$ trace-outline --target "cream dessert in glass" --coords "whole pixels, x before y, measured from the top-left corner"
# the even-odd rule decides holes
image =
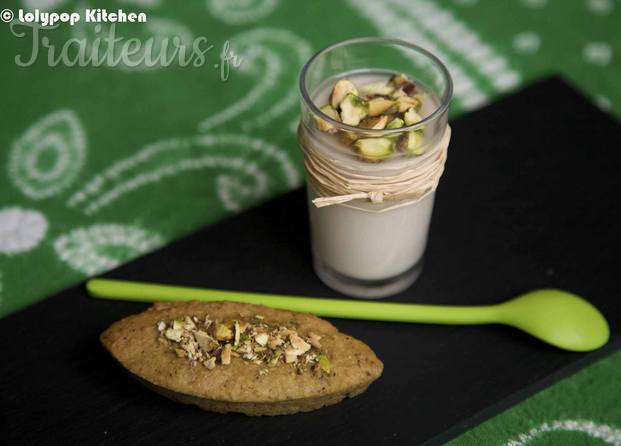
[[[398,40],[371,37],[354,39],[338,43],[318,52],[305,64],[300,76],[301,106],[302,111],[298,134],[306,171],[314,270],[322,281],[337,291],[356,297],[379,298],[400,292],[412,284],[421,272],[437,184],[443,171],[450,135],[447,119],[448,107],[452,92],[451,77],[441,61],[423,48]]]

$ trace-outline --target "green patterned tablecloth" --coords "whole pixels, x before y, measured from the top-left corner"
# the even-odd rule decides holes
[[[147,13],[148,22],[117,24],[62,23],[53,29],[40,30],[34,40],[32,27],[0,22],[0,61],[3,92],[0,138],[0,314],[7,315],[54,292],[113,267],[234,212],[302,184],[302,171],[294,131],[298,113],[296,81],[300,65],[317,49],[339,40],[364,35],[386,35],[413,41],[436,53],[448,65],[455,82],[454,116],[473,110],[534,79],[558,71],[603,109],[621,116],[621,3],[617,0],[361,0],[333,1],[239,0],[120,0],[96,3],[67,0],[13,0],[3,3],[1,17],[6,22],[21,9],[64,12],[99,7]],[[621,354],[617,353],[460,437],[454,444],[621,444],[621,411],[620,406]],[[155,50],[170,42],[192,43],[202,35],[212,47],[201,67],[136,63],[149,41]],[[86,58],[103,49],[130,62],[68,67],[79,56]],[[244,61],[225,80],[220,55],[227,40]],[[142,48],[131,55],[101,39],[112,31],[118,39],[141,41]],[[57,63],[63,46],[68,47],[66,62]],[[32,62],[33,41],[37,41],[38,53]]]

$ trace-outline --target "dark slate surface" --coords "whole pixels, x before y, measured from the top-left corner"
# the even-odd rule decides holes
[[[316,412],[276,418],[251,418],[239,415],[218,415],[175,404],[144,389],[115,365],[98,344],[98,334],[114,321],[147,305],[92,300],[79,285],[0,321],[0,430],[6,444],[188,444],[239,445],[257,442],[300,444],[412,443],[443,441],[615,348],[620,342],[621,300],[617,296],[621,248],[618,235],[620,178],[614,156],[621,145],[621,127],[560,80],[553,77],[454,122],[448,167],[439,189],[423,276],[412,288],[393,300],[454,304],[479,304],[496,302],[533,288],[554,286],[585,295],[606,314],[615,332],[608,348],[588,355],[558,351],[511,329],[502,327],[445,327],[334,320],[340,329],[369,343],[385,363],[385,374],[364,395]],[[300,189],[195,234],[109,273],[110,277],[197,286],[319,296],[337,296],[321,284],[311,271],[304,194]]]

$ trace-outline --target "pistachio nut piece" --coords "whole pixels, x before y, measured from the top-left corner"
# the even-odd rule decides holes
[[[330,374],[331,370],[331,364],[327,356],[323,354],[319,356],[318,360],[319,368],[320,366],[322,372],[326,374]]]
[[[315,116],[314,118],[316,126],[321,131],[330,133],[334,133],[337,129],[331,124],[319,117]],[[340,117],[337,110],[330,105],[326,105],[320,108],[321,112],[333,119],[340,122]]]
[[[385,112],[395,104],[395,101],[381,97],[377,97],[372,99],[368,101],[368,116],[376,116],[380,115]]]
[[[363,135],[359,134],[361,133],[347,131],[345,130],[341,130],[337,133],[340,139],[344,144],[348,145],[352,144]]]
[[[395,90],[394,91],[391,95],[391,98],[396,99],[403,97],[406,97],[407,95],[403,90],[402,88],[399,88]]]
[[[381,159],[391,155],[395,150],[395,143],[392,139],[386,138],[364,138],[356,141],[354,145],[364,160],[375,162],[381,161]]]
[[[182,330],[184,329],[185,321],[181,319],[175,319],[174,321],[173,319],[172,328],[175,330]]]
[[[419,130],[412,130],[400,136],[397,142],[397,149],[402,152],[418,156],[423,154],[425,149],[424,144],[424,138],[422,132]]]
[[[280,358],[282,354],[282,350],[278,349],[279,350],[275,350],[273,355],[269,361],[268,364],[271,366],[275,366],[278,364],[279,358]]]
[[[409,108],[414,108],[418,105],[418,101],[415,99],[411,97],[407,96],[402,96],[396,99],[395,107],[396,107],[398,112],[402,113],[406,112]]]
[[[404,114],[403,118],[406,125],[412,125],[417,123],[421,121],[422,120],[421,116],[417,113],[414,107],[410,107]]]
[[[224,324],[222,323],[217,322],[215,326],[214,335],[215,339],[220,341],[221,340],[232,340],[234,335],[232,330]]]
[[[221,355],[221,364],[225,365],[229,365],[231,362],[231,357],[232,349],[231,344],[225,344],[225,345],[222,350]]]
[[[368,83],[360,87],[360,93],[364,96],[370,97],[379,96],[388,96],[394,91],[395,87],[389,83],[381,81],[374,82]]]
[[[353,126],[357,126],[363,118],[367,116],[368,110],[368,102],[352,93],[348,93],[342,101],[340,105],[341,113],[341,119],[343,123]]]
[[[410,82],[408,76],[403,73],[399,73],[394,75],[389,79],[389,84],[390,84],[395,88],[399,88],[403,85],[409,82]]]
[[[413,97],[418,103],[415,107],[417,111],[421,111],[420,110],[422,106],[424,95],[422,94],[415,94]]]
[[[183,332],[180,330],[172,328],[169,328],[165,330],[164,334],[166,338],[172,341],[179,342],[181,341],[181,339]]]
[[[202,350],[208,353],[212,351],[219,346],[218,342],[215,340],[205,332],[201,330],[197,330],[199,331],[194,332],[194,336],[198,344]]]
[[[388,129],[394,129],[403,127],[405,123],[404,124],[404,120],[398,117],[396,117],[389,122],[386,127]]]
[[[408,82],[401,86],[401,89],[407,96],[412,97],[415,95],[416,91],[416,85],[412,82]]]
[[[346,79],[339,79],[334,86],[330,98],[330,104],[333,108],[337,109],[346,96],[351,93],[357,96],[358,95],[358,91],[354,84],[350,80]]]
[[[385,128],[388,121],[388,116],[384,115],[383,116],[373,117],[372,118],[368,117],[361,121],[361,126],[368,129],[380,130]]]

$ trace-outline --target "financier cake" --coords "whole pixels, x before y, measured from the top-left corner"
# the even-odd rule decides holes
[[[338,331],[332,324],[310,314],[298,313],[255,305],[229,302],[177,302],[154,305],[146,311],[118,321],[101,334],[101,342],[119,363],[148,387],[173,400],[220,413],[238,412],[250,415],[281,415],[314,410],[360,394],[382,374],[383,364],[366,344]]]

